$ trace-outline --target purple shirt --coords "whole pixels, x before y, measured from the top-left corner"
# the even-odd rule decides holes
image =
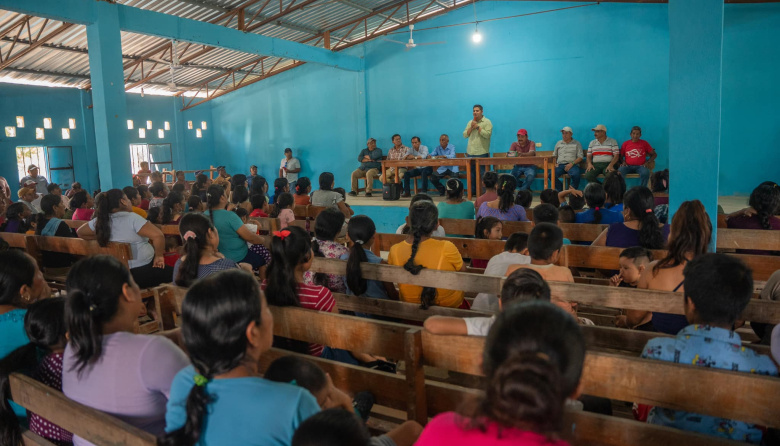
[[[629,248],[630,247],[641,246],[639,240],[639,230],[633,229],[621,222],[619,223],[614,223],[609,225],[605,244],[609,247]],[[670,226],[666,223],[662,229],[664,239],[668,241]]]
[[[152,335],[138,335],[126,332],[117,332],[103,337],[102,353],[98,361],[84,369],[80,376],[74,366],[75,358],[71,342],[66,346],[63,364],[62,387],[63,393],[72,400],[107,413],[155,435],[164,433],[166,406],[174,376],[189,363],[188,357],[174,343],[165,337]],[[79,446],[92,444],[74,435],[74,445]]]
[[[727,227],[733,229],[749,229],[766,230],[761,224],[758,216],[756,215],[749,217],[741,215],[739,216],[732,217],[727,220]],[[762,250],[757,250],[739,249],[735,251],[739,254],[750,254],[765,255],[769,252]],[[780,230],[780,218],[773,216],[769,218],[770,230]]]
[[[486,217],[490,216],[495,217],[502,221],[528,221],[525,210],[522,206],[516,205],[512,205],[507,212],[503,212],[496,208],[489,207],[487,202],[482,203],[482,204],[477,212],[477,217]]]

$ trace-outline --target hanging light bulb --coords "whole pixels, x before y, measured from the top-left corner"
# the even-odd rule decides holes
[[[478,25],[476,26],[475,27],[475,31],[472,36],[472,41],[475,43],[480,43],[482,40],[482,36],[478,29]]]

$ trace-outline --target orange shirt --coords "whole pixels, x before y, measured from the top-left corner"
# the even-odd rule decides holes
[[[303,206],[310,205],[311,203],[311,197],[308,195],[302,195],[294,194],[294,198],[296,206]]]

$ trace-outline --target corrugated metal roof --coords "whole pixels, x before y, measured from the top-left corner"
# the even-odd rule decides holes
[[[343,45],[364,37],[382,23],[377,33],[396,27],[425,10],[425,16],[445,9],[438,3],[431,4],[429,0],[411,0],[407,5],[394,0],[319,0],[300,8],[306,0],[255,0],[244,11],[249,29],[291,7],[295,10],[250,31],[262,35],[324,47],[321,32],[332,30],[330,45],[334,46],[343,39]],[[122,31],[122,50],[126,66],[125,77],[129,86],[154,73],[158,75],[129,91],[138,91],[144,86],[149,93],[172,94],[187,90],[186,96],[192,95],[202,84],[207,85],[210,93],[221,84],[221,89],[232,88],[233,76],[226,78],[223,74],[244,66],[235,73],[235,82],[250,82],[261,77],[274,67],[274,72],[293,65],[296,61],[215,48],[205,51],[204,46],[176,41],[176,50],[181,66],[174,69],[171,80],[171,50],[150,53],[151,49],[167,47],[171,42],[165,39]],[[73,25],[44,44],[13,61],[6,69],[0,71],[0,81],[40,83],[48,83],[71,87],[84,88],[89,86],[89,64],[86,26]],[[196,20],[212,22],[221,17],[219,24],[227,24],[226,13],[251,0],[119,0],[125,5]],[[45,36],[62,26],[61,22],[34,17],[23,27],[17,27],[10,32],[3,32],[25,16],[0,9],[0,51],[6,56],[13,46],[12,56],[25,49],[40,36]],[[394,6],[380,14],[369,17],[353,27],[355,21],[389,5]],[[144,56],[143,69],[130,65]],[[456,0],[458,7],[472,0]],[[230,27],[237,27],[236,17],[231,20]],[[253,67],[254,62],[262,58],[262,62]],[[403,5],[396,10],[397,3]]]

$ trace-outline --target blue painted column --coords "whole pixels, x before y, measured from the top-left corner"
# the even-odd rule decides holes
[[[87,31],[95,133],[100,189],[105,190],[132,185],[132,177],[127,124],[127,108],[124,85],[124,79],[120,27],[116,5],[106,2],[93,2],[96,21],[86,26]]]
[[[719,161],[721,137],[721,85],[724,2],[719,0],[670,0],[668,9],[670,42],[669,114],[670,215],[684,201],[698,199],[704,204],[713,224],[712,251],[715,246],[717,214]]]

